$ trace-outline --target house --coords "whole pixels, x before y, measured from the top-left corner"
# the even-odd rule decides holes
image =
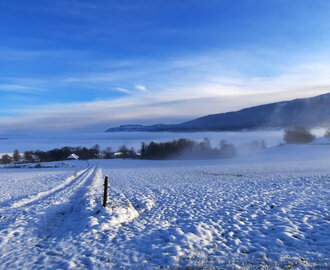
[[[121,158],[123,156],[123,152],[116,152],[113,154],[115,158]]]
[[[31,157],[32,161],[36,162],[40,162],[40,160],[39,156],[35,155],[32,154]]]
[[[67,157],[67,159],[72,160],[78,160],[79,158],[80,157],[75,154],[73,152],[71,155]]]
[[[102,153],[98,153],[97,155],[96,153],[96,158],[101,159],[105,158],[106,154]]]

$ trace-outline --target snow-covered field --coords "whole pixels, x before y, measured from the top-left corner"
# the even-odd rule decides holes
[[[5,169],[9,166],[0,165],[0,206],[2,206],[20,198],[24,198],[28,195],[34,195],[41,192],[45,192],[58,187],[70,181],[73,174],[74,174],[85,167],[87,162],[85,161],[80,161],[70,162],[64,161],[66,162],[55,162],[43,163],[44,166],[52,167],[57,165],[57,168],[39,168]]]
[[[330,269],[330,145],[324,144],[297,146],[277,146],[252,155],[228,160],[196,161],[95,160],[76,163],[77,167],[42,169],[0,169],[0,269],[157,269],[162,268],[178,269]],[[109,176],[109,202],[107,208],[102,208],[103,184],[105,174]]]

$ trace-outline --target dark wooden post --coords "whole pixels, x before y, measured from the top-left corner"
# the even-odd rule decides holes
[[[104,192],[103,203],[103,207],[106,207],[107,205],[108,189],[108,176],[105,176],[104,185]]]

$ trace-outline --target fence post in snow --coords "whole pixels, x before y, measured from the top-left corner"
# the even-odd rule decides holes
[[[104,185],[104,192],[103,203],[103,207],[106,207],[107,205],[108,189],[108,176],[105,176]]]

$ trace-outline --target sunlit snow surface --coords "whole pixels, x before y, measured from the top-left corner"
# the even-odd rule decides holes
[[[175,268],[262,269],[330,269],[330,145],[324,145],[282,146],[271,148],[248,157],[224,160],[200,161],[95,160],[77,163],[75,168],[41,169],[0,169],[1,192],[0,203],[0,269],[112,269],[144,269]],[[109,175],[109,201],[107,209],[102,208],[103,182],[105,175]],[[27,187],[19,189],[16,183]]]
[[[65,161],[66,162],[54,162],[44,163],[44,166],[53,167],[58,167],[56,168],[32,168],[10,169],[5,168],[9,166],[0,165],[0,206],[10,203],[20,198],[26,198],[27,195],[35,195],[41,192],[45,192],[58,187],[66,181],[70,181],[70,178],[73,174],[86,167],[86,162],[82,161],[69,162]]]

